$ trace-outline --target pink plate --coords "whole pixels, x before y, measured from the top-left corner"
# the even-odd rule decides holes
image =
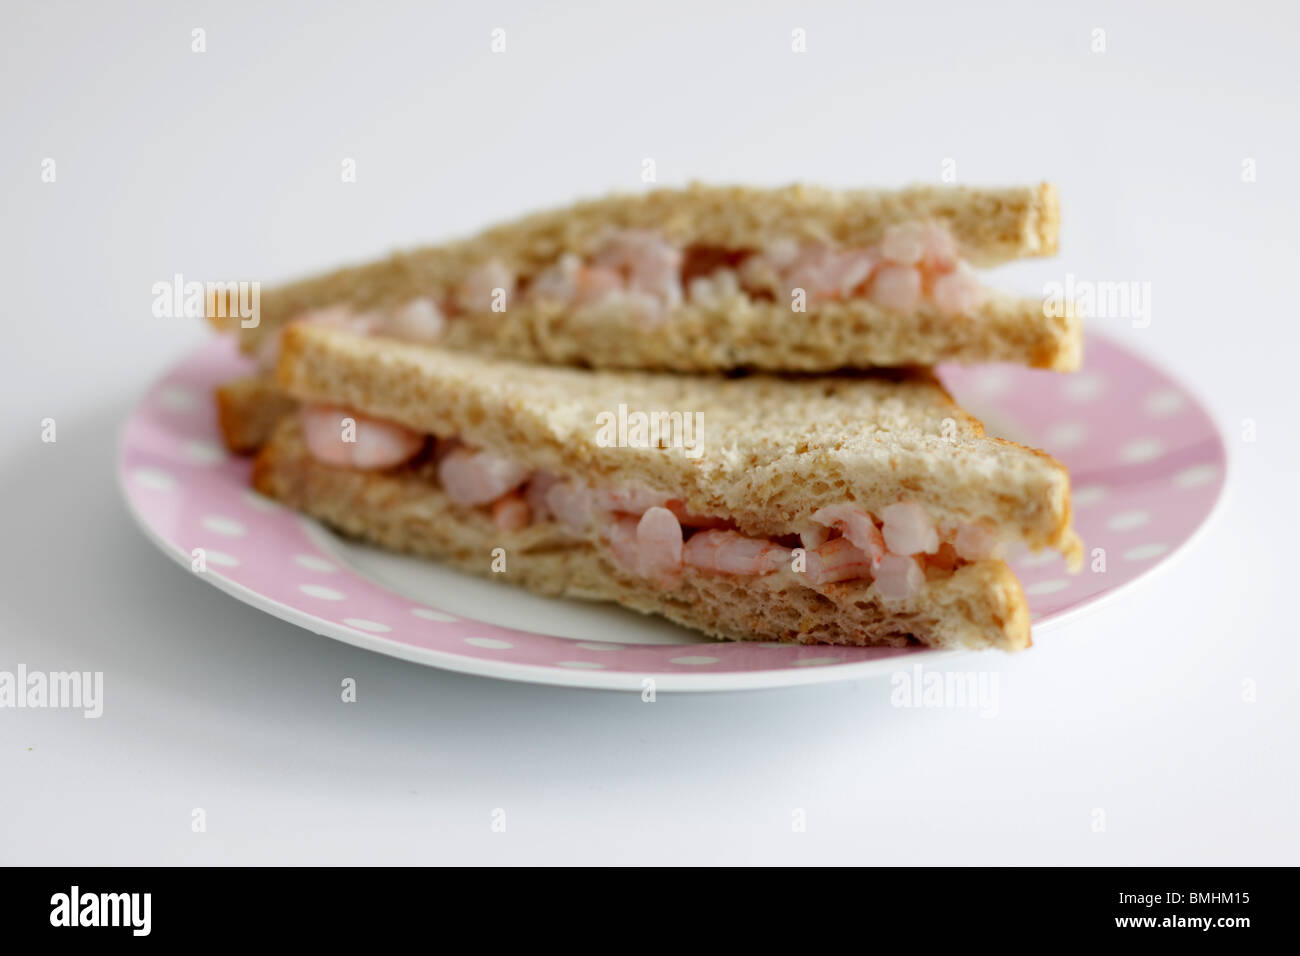
[[[248,371],[231,342],[221,338],[206,345],[180,363],[150,390],[126,423],[120,449],[119,480],[129,507],[146,534],[168,554],[193,570],[198,548],[207,567],[196,572],[245,602],[320,634],[414,662],[485,676],[582,687],[641,690],[650,679],[658,690],[750,689],[858,677],[899,669],[899,656],[938,653],[916,649],[866,649],[709,642],[684,629],[617,609],[527,595],[506,584],[467,577],[429,562],[389,555],[347,541],[248,490],[249,461],[227,455],[219,440],[210,393],[213,386]],[[1025,587],[1039,640],[1047,625],[1110,596],[1170,558],[1206,522],[1223,488],[1226,469],[1225,446],[1210,416],[1186,388],[1124,347],[1093,334],[1084,371],[1068,376],[1004,366],[942,369],[942,376],[963,406],[985,421],[989,432],[1049,450],[1070,467],[1074,486],[1075,523],[1089,555],[1083,573],[1070,575],[1057,555],[1026,556],[1012,562]]]

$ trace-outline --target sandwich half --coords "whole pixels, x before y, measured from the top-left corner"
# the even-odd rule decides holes
[[[1000,555],[1006,547],[1056,548],[1077,563],[1081,547],[1070,525],[1069,481],[1064,466],[1042,453],[983,435],[981,424],[960,410],[931,375],[909,371],[817,377],[754,375],[731,378],[534,366],[463,352],[419,348],[303,323],[286,330],[275,384],[301,406],[283,417],[255,461],[253,483],[260,492],[321,519],[345,534],[508,581],[543,594],[611,601],[726,639],[865,645],[1023,648],[1029,643],[1029,618],[1021,587]]]
[[[262,292],[257,325],[240,331],[242,346],[272,368],[283,327],[300,320],[353,331],[534,362],[610,368],[709,371],[745,368],[774,371],[822,372],[838,369],[1000,361],[1066,371],[1079,367],[1082,331],[1078,317],[1047,315],[1039,299],[1002,296],[985,287],[973,269],[1057,252],[1060,208],[1053,186],[1011,188],[917,187],[895,190],[832,191],[804,186],[764,189],[696,185],[584,202],[498,226],[471,238],[408,252]],[[209,317],[220,326],[237,327],[235,303],[218,294],[208,302]]]

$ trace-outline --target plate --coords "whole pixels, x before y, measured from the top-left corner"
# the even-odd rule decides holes
[[[250,370],[229,339],[210,341],[178,364],[151,388],[124,424],[119,453],[119,483],[131,512],[148,537],[185,567],[243,601],[316,633],[404,660],[488,677],[589,688],[674,691],[754,689],[870,676],[957,653],[913,648],[854,648],[715,642],[675,625],[615,607],[534,596],[499,581],[475,578],[420,559],[394,555],[352,542],[250,490],[248,460],[229,455],[221,446],[211,395],[213,387]],[[1048,450],[1069,465],[1074,487],[1075,526],[1085,541],[1085,569],[1071,576],[1057,554],[1024,555],[1011,561],[1026,589],[1037,641],[1054,625],[1116,594],[1171,558],[1207,522],[1224,487],[1227,465],[1224,442],[1212,419],[1187,388],[1120,343],[1092,335],[1083,371],[1064,375],[1009,366],[943,367],[939,373],[960,403],[985,422],[988,432]]]

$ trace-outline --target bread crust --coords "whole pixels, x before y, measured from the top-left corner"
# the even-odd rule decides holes
[[[252,454],[265,443],[281,419],[297,407],[297,402],[277,387],[270,375],[258,375],[237,379],[222,385],[214,390],[219,429],[226,448],[235,454]]]
[[[925,304],[907,315],[884,309],[865,298],[828,303],[795,313],[788,304],[753,300],[741,294],[720,305],[706,308],[691,304],[680,306],[669,321],[646,330],[598,313],[578,312],[544,304],[519,303],[505,312],[462,316],[450,321],[440,346],[477,351],[517,360],[602,368],[702,372],[747,368],[799,372],[823,372],[849,368],[929,366],[947,362],[971,363],[1000,361],[1064,372],[1078,370],[1082,357],[1082,319],[1076,315],[1045,316],[1040,300],[990,297],[973,315],[954,319]]]
[[[406,252],[261,292],[259,325],[249,330],[212,315],[214,325],[239,330],[242,348],[251,353],[286,323],[309,310],[342,304],[358,312],[395,309],[424,295],[440,301],[474,269],[495,258],[520,275],[534,275],[567,252],[588,256],[613,229],[653,229],[672,241],[736,249],[757,249],[779,237],[859,246],[878,240],[891,223],[931,218],[948,224],[966,258],[976,265],[993,265],[1024,257],[1056,254],[1060,209],[1055,188],[1045,184],[997,189],[922,186],[896,190],[834,191],[799,185],[776,189],[696,185],[582,202],[494,227],[472,238]],[[701,371],[748,367],[773,370],[826,371],[838,368],[932,364],[943,361],[1004,361],[1065,371],[1078,368],[1082,333],[1078,319],[1046,315],[1039,300],[992,297],[971,317],[945,317],[928,305],[902,316],[863,299],[810,305],[805,313],[793,313],[787,304],[739,297],[713,310],[683,305],[655,330],[636,329],[623,315],[586,314],[524,303],[508,303],[504,313],[459,317],[449,323],[447,344],[520,359],[611,367]]]
[[[295,416],[284,420],[254,462],[253,485],[259,492],[318,518],[342,532],[392,550],[438,559],[462,570],[508,582],[542,594],[614,602],[643,613],[655,613],[719,639],[901,646],[916,642],[930,647],[1023,649],[1030,643],[1029,616],[1020,584],[1003,561],[983,561],[968,565],[949,576],[931,578],[914,598],[901,602],[883,603],[872,585],[858,580],[810,589],[780,574],[748,579],[685,568],[677,584],[665,590],[619,569],[600,540],[573,537],[553,522],[541,522],[512,533],[495,528],[486,510],[453,506],[432,479],[429,468],[404,468],[377,474],[323,465],[307,454]],[[490,568],[494,548],[505,548],[507,572],[493,575]]]

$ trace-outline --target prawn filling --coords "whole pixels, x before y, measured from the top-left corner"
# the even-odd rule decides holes
[[[546,302],[579,310],[615,308],[643,327],[653,328],[667,320],[672,310],[686,303],[707,309],[720,309],[739,300],[781,302],[805,308],[831,302],[863,298],[893,312],[908,313],[927,303],[948,317],[971,315],[984,300],[984,290],[969,266],[960,257],[950,232],[934,222],[908,222],[887,227],[879,243],[849,247],[825,243],[802,243],[792,238],[779,239],[760,249],[736,249],[699,245],[676,246],[653,232],[628,230],[611,234],[593,255],[583,258],[568,252],[556,264],[517,284],[526,302]],[[483,277],[490,270],[496,279],[514,280],[504,265],[494,261],[476,271],[466,282],[473,294],[460,300],[464,306],[481,308]]]
[[[418,342],[437,342],[449,321],[459,315],[506,311],[514,302],[570,309],[577,313],[608,313],[610,320],[628,320],[635,328],[654,329],[667,321],[675,309],[686,304],[715,311],[746,302],[780,302],[801,310],[832,302],[864,299],[893,312],[908,313],[926,304],[948,317],[971,316],[985,300],[985,291],[969,265],[960,258],[953,236],[941,224],[920,221],[891,225],[874,245],[847,247],[781,238],[760,249],[732,249],[700,245],[676,245],[647,230],[614,231],[587,257],[565,252],[556,262],[531,275],[519,275],[496,259],[473,269],[457,287],[410,300],[397,308],[358,312],[339,306],[306,311],[292,319],[340,327],[361,335],[380,335]],[[269,337],[263,358],[269,365],[278,351],[278,336]]]
[[[575,537],[600,540],[619,569],[665,588],[674,586],[685,568],[745,577],[784,576],[808,588],[857,579],[873,582],[883,600],[901,600],[912,596],[927,580],[945,577],[967,563],[998,556],[1002,546],[988,523],[936,523],[920,504],[901,500],[872,513],[850,502],[826,506],[810,514],[797,531],[770,538],[748,537],[728,518],[690,513],[682,500],[645,489],[598,489],[467,445],[457,439],[423,435],[388,421],[375,419],[334,406],[307,405],[300,412],[305,443],[312,457],[325,464],[364,470],[405,469],[438,486],[455,505],[483,510],[501,531],[512,532],[545,522],[556,523]]]

